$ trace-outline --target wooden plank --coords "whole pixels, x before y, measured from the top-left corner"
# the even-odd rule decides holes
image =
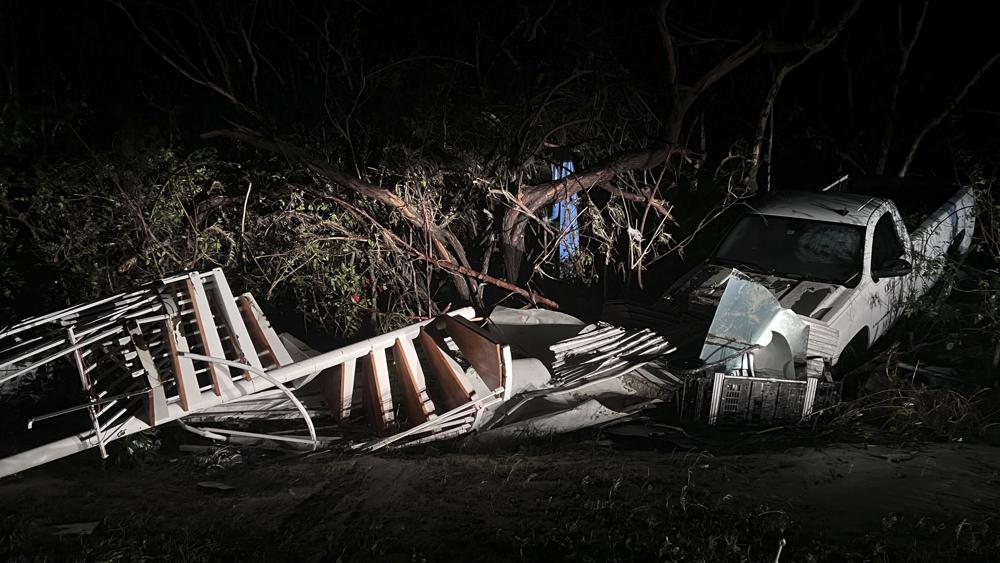
[[[393,354],[394,362],[400,377],[402,391],[403,405],[407,415],[408,421],[411,425],[421,424],[434,417],[435,407],[427,392],[425,378],[414,346],[411,340],[399,337],[393,347]]]
[[[177,385],[180,405],[184,411],[190,411],[199,407],[202,402],[200,388],[194,368],[193,362],[188,358],[180,356],[190,351],[186,340],[180,332],[180,318],[174,317],[165,321],[166,327],[165,332],[175,380]]]
[[[345,422],[350,416],[352,411],[353,397],[355,382],[356,360],[350,359],[339,365],[335,366],[320,373],[317,378],[321,393],[328,405],[337,422]]]
[[[146,396],[146,423],[154,427],[162,418],[166,416],[168,411],[165,393],[159,372],[153,359],[149,344],[139,325],[133,322],[129,326],[128,330],[132,340],[132,344],[137,354],[139,362],[145,372],[147,383],[150,389]]]
[[[246,363],[246,358],[235,339],[227,324],[224,322],[216,326],[225,352],[225,358],[235,358],[242,362]],[[252,380],[252,371],[245,369],[241,370],[244,380]],[[234,370],[239,368],[230,368]]]
[[[266,351],[270,357],[273,365],[265,366],[265,370],[274,367],[282,367],[294,362],[251,294],[246,293],[238,297],[238,304],[246,326],[256,349]]]
[[[442,392],[445,410],[450,410],[465,404],[474,399],[475,393],[466,384],[462,376],[461,368],[442,348],[432,334],[428,331],[428,327],[421,327],[418,338]]]
[[[241,295],[237,301],[239,309],[244,321],[258,354],[265,353],[268,359],[267,362],[261,362],[265,369],[280,367],[275,355],[268,342],[252,310],[246,295]]]
[[[188,292],[193,304],[195,319],[203,349],[208,356],[219,358],[225,358],[225,352],[220,340],[215,321],[203,283],[199,274],[191,273],[186,281]],[[207,368],[211,378],[213,392],[218,396],[222,395],[223,388],[229,390],[232,386],[231,374],[228,367],[214,362],[208,362]]]
[[[356,402],[355,398],[356,382],[356,359],[350,359],[341,364],[341,369],[340,373],[341,381],[341,420],[346,421],[353,413],[352,408]],[[361,397],[361,393],[357,393],[359,401]]]
[[[464,318],[458,317],[444,316],[445,330],[459,348],[463,356],[482,378],[491,391],[506,386],[501,345],[495,341],[482,329]]]
[[[365,360],[366,384],[369,394],[371,409],[367,412],[379,435],[384,435],[388,432],[389,426],[394,420],[394,411],[391,393],[389,374],[385,350],[371,350]]]
[[[366,400],[368,387],[366,383],[366,378],[363,373],[361,377],[355,377],[352,388],[351,395],[351,414],[352,416],[363,412],[366,407]]]

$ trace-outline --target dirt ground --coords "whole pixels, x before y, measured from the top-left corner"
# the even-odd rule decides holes
[[[934,443],[905,448],[855,443],[816,446],[796,436],[753,436],[754,443],[740,447],[741,436],[731,436],[728,445],[685,451],[643,448],[602,437],[533,444],[511,451],[472,453],[442,446],[403,454],[357,457],[331,453],[280,455],[246,449],[226,467],[212,464],[228,456],[187,454],[166,447],[143,465],[102,463],[86,453],[0,481],[0,556],[11,561],[221,561],[531,561],[535,560],[644,561],[774,561],[782,540],[781,561],[1000,560],[1000,544],[995,515],[1000,503],[1000,447],[961,443]],[[56,525],[97,521],[92,534],[55,536]],[[234,487],[222,491],[197,485],[208,480]]]

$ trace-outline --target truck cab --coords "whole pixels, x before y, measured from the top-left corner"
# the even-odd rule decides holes
[[[922,295],[939,279],[940,269],[933,266],[949,251],[962,253],[969,249],[974,221],[972,188],[962,188],[937,208],[902,212],[890,198],[871,194],[816,192],[777,192],[756,203],[738,220],[716,248],[711,257],[675,283],[654,306],[658,328],[677,342],[683,355],[686,343],[688,357],[704,352],[699,352],[728,281],[736,274],[768,289],[782,308],[789,309],[810,326],[813,337],[831,340],[809,353],[822,354],[828,367],[856,360],[900,318],[909,300]]]

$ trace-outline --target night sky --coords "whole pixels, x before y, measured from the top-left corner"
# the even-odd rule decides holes
[[[442,170],[443,206],[456,205],[474,188],[467,175],[484,174],[492,185],[537,184],[548,180],[548,162],[560,149],[573,152],[578,170],[597,166],[631,150],[653,150],[672,140],[702,159],[696,170],[682,169],[663,200],[675,206],[676,234],[684,235],[726,190],[720,176],[751,150],[767,94],[783,66],[797,61],[854,6],[848,2],[516,2],[147,2],[34,2],[10,0],[0,10],[0,164],[7,187],[7,217],[30,212],[37,181],[96,158],[121,162],[167,148],[179,155],[209,148],[236,167],[274,176],[275,151],[205,134],[220,129],[252,130],[258,138],[284,142],[344,173],[381,185],[398,184],[406,173],[397,164],[415,154]],[[942,194],[967,177],[970,158],[981,171],[996,167],[1000,126],[1000,65],[987,64],[1000,50],[992,21],[982,3],[928,2],[910,1],[863,1],[830,44],[788,74],[774,101],[773,114],[761,140],[764,161],[756,178],[773,189],[818,189],[845,174],[868,177],[878,172],[885,138],[884,176],[895,177],[917,137],[926,129],[907,176],[932,180]],[[765,46],[721,75],[694,97],[676,129],[669,122],[678,101],[715,67],[756,40]],[[64,261],[25,242],[29,232],[13,223],[7,261],[20,269]],[[474,268],[486,267],[486,235],[474,226],[456,236],[476,240],[469,259]],[[226,199],[239,202],[247,179],[220,182]],[[663,29],[673,40],[676,80],[672,82]],[[923,20],[900,79],[902,55]],[[508,277],[496,257],[488,268],[499,278]],[[950,111],[946,111],[983,67],[984,71]],[[293,170],[289,183],[316,181]],[[690,242],[709,249],[717,234]],[[593,191],[592,199],[603,206],[608,193]],[[112,271],[105,289],[123,285]],[[674,265],[663,280],[675,278],[682,266]],[[484,225],[497,209],[473,219]],[[295,158],[282,148],[277,160]],[[514,281],[527,282],[523,268]]]
[[[217,10],[248,23],[257,47],[277,69],[300,65],[301,73],[278,82],[269,68],[260,68],[261,103],[278,132],[307,126],[322,106],[324,83],[308,73],[301,59],[322,40],[323,24],[340,44],[350,45],[352,63],[370,69],[415,57],[443,57],[428,74],[425,62],[413,61],[404,81],[383,85],[363,109],[367,118],[374,114],[396,122],[408,120],[426,90],[440,91],[442,80],[452,81],[448,103],[457,115],[466,96],[477,98],[466,103],[515,103],[581,68],[591,68],[640,91],[654,112],[665,112],[665,59],[655,25],[655,3],[559,2],[551,3],[432,2],[237,3]],[[107,148],[124,128],[154,128],[189,142],[234,117],[231,106],[214,93],[187,80],[146,45],[123,11],[112,2],[65,3],[12,1],[4,3],[0,55],[6,125],[11,124],[11,105],[46,122],[31,125],[48,131],[30,150],[2,156],[26,167],[42,158],[62,158],[79,151],[77,136],[93,149]],[[776,166],[790,180],[818,183],[840,172],[861,172],[834,153],[853,150],[866,157],[880,134],[899,59],[898,3],[907,40],[923,5],[915,2],[865,2],[836,43],[790,77],[777,102]],[[901,147],[930,115],[943,109],[976,69],[1000,48],[988,10],[981,4],[932,2],[900,89],[897,117]],[[693,75],[760,31],[785,40],[802,39],[815,8],[822,26],[830,24],[845,2],[676,2],[669,7],[668,16],[678,40],[682,75]],[[752,134],[754,115],[770,82],[771,69],[788,58],[759,56],[714,87],[700,104],[711,126],[710,141],[721,145],[736,136]],[[991,70],[927,142],[918,173],[947,174],[943,152],[949,141],[965,140],[984,150],[996,137],[999,78]],[[152,35],[159,34],[196,57],[206,52],[205,34],[228,44],[239,38],[219,24],[221,14],[196,2],[125,2],[132,17]],[[248,65],[243,59],[232,68],[238,90],[246,85]],[[57,129],[61,121],[76,128],[70,139]],[[446,73],[444,58],[457,61]],[[483,92],[471,91],[480,80]]]

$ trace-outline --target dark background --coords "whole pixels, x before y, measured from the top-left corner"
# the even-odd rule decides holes
[[[537,181],[545,180],[546,166],[519,150],[516,121],[539,108],[539,100],[578,70],[587,75],[570,83],[541,114],[546,125],[590,115],[598,125],[579,131],[570,126],[562,138],[577,154],[579,169],[618,151],[661,142],[667,136],[662,120],[672,106],[665,53],[658,34],[656,2],[236,2],[207,5],[185,2],[36,2],[9,0],[0,7],[0,185],[7,185],[8,279],[3,308],[20,313],[110,290],[99,283],[75,284],[60,262],[55,264],[15,219],[18,214],[34,212],[30,203],[36,181],[88,159],[134,158],[165,147],[188,152],[209,146],[228,162],[263,168],[261,153],[233,141],[201,138],[204,132],[237,124],[309,147],[343,170],[365,174],[391,163],[396,147],[417,148],[438,162],[468,164],[467,154],[507,157]],[[988,9],[982,3],[932,1],[902,82],[894,115],[888,113],[900,57],[900,23],[908,41],[924,3],[866,1],[832,45],[790,74],[775,103],[771,173],[774,189],[818,189],[844,174],[873,175],[886,121],[895,121],[886,174],[894,175],[916,135],[1000,47]],[[681,81],[694,79],[755,35],[796,42],[830,26],[847,6],[847,2],[697,2],[676,0],[667,7],[667,21],[676,41]],[[733,148],[751,143],[762,102],[778,68],[799,54],[758,54],[706,90],[686,116],[680,143],[709,155],[707,164],[714,167]],[[997,161],[1000,69],[989,69],[954,110],[922,143],[909,175],[940,180],[918,188],[946,190],[964,180],[969,165],[992,170]],[[641,291],[631,277],[600,273],[602,293],[654,296],[712,245],[724,220],[693,241],[688,251],[660,262]],[[665,198],[675,206],[676,235],[687,233],[721,192],[709,179],[672,190]],[[246,104],[241,108],[165,60],[211,69],[205,80],[221,85]],[[18,305],[26,291],[50,296]],[[460,200],[467,186],[444,184]],[[243,188],[226,184],[227,195],[238,198]],[[126,284],[111,274],[109,286]],[[332,125],[350,124],[346,134]],[[601,205],[607,194],[592,194]]]

